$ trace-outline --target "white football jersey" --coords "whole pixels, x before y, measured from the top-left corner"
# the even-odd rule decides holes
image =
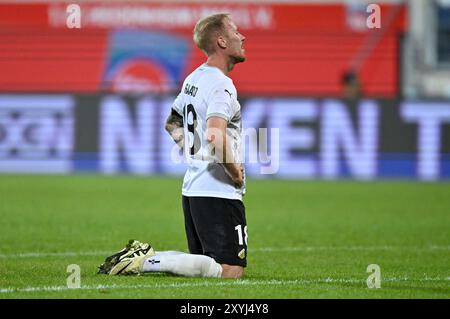
[[[179,115],[183,116],[184,128],[184,153],[187,159],[188,168],[184,177],[182,192],[184,196],[196,196],[215,197],[241,200],[245,192],[245,185],[241,188],[236,188],[232,180],[226,172],[222,164],[213,162],[211,154],[211,147],[206,138],[207,121],[209,117],[215,116],[223,118],[228,122],[227,128],[228,142],[232,136],[231,146],[235,163],[242,163],[242,147],[241,136],[242,132],[241,111],[240,105],[237,99],[237,92],[232,80],[217,68],[203,64],[191,73],[185,80],[182,88],[172,107]]]

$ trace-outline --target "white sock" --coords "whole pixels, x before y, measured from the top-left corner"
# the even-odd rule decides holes
[[[177,251],[155,251],[155,254],[160,255],[171,255],[184,254],[183,252]]]
[[[149,257],[143,264],[142,272],[167,272],[182,276],[193,277],[213,277],[220,278],[222,273],[222,267],[212,258],[204,255],[190,254],[178,252],[158,252],[155,256]]]

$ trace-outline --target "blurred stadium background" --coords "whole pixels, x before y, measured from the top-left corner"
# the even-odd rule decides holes
[[[238,2],[196,1],[77,1],[81,10],[81,28],[70,28],[70,2],[12,1],[0,4],[0,172],[74,173],[79,172],[150,174],[182,174],[185,166],[173,164],[170,159],[171,142],[163,131],[163,122],[185,76],[204,60],[204,55],[191,43],[192,28],[198,18],[214,11],[230,12],[247,38],[247,63],[237,66],[232,75],[239,92],[246,127],[280,127],[280,169],[276,175],[260,176],[258,164],[248,167],[248,175],[253,177],[308,178],[347,178],[358,179],[401,178],[425,180],[449,179],[450,171],[450,1],[376,1],[381,7],[381,28],[368,29],[367,1],[242,1]]]
[[[285,298],[316,297],[449,298],[450,199],[447,182],[450,178],[450,0],[370,1],[81,1],[0,1],[0,297],[42,297]],[[239,94],[245,128],[279,128],[279,148],[260,148],[261,154],[279,154],[279,167],[275,174],[261,174],[261,168],[270,166],[261,155],[259,163],[249,163],[246,156],[246,171],[249,178],[246,202],[250,238],[248,280],[238,283],[161,276],[105,278],[94,273],[103,258],[123,245],[130,237],[150,242],[159,250],[187,250],[179,197],[184,165],[171,161],[172,143],[162,126],[184,77],[206,59],[192,42],[192,29],[199,17],[222,11],[229,12],[246,38],[247,61],[231,73]],[[79,264],[82,270],[82,289],[75,292],[66,288],[67,264]],[[382,267],[383,289],[366,289],[367,265],[377,263]],[[381,7],[381,28],[368,28],[368,6],[372,1]],[[80,5],[80,29],[76,27],[73,4]],[[257,141],[248,139],[246,150],[255,150]]]

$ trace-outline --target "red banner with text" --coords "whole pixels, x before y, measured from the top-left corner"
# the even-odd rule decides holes
[[[342,75],[350,69],[355,69],[360,77],[365,95],[393,97],[397,95],[399,88],[399,39],[406,26],[406,10],[404,5],[381,5],[381,29],[368,29],[366,22],[369,16],[366,6],[338,4],[314,5],[286,4],[162,3],[94,3],[79,4],[80,28],[68,28],[72,12],[66,4],[0,4],[0,92],[134,92],[172,93],[177,91],[185,76],[205,60],[205,55],[192,43],[192,29],[199,18],[217,12],[229,12],[246,39],[247,62],[237,66],[231,75],[241,95],[340,96],[342,88]]]

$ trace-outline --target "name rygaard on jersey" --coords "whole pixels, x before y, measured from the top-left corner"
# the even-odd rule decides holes
[[[227,121],[227,140],[231,142],[232,156],[235,163],[242,163],[242,144],[241,140],[242,126],[240,105],[237,99],[237,91],[231,79],[224,74],[217,68],[203,64],[191,73],[185,80],[182,88],[172,107],[177,113],[183,116],[184,124],[184,153],[187,158],[188,168],[184,177],[182,192],[184,196],[200,196],[215,197],[241,200],[245,192],[245,185],[241,188],[236,188],[232,180],[226,172],[222,164],[214,162],[213,151],[211,145],[206,139],[207,120],[211,117],[221,117]]]

